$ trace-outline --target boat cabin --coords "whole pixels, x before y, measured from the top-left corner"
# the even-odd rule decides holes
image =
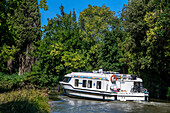
[[[125,101],[126,100],[131,100],[133,96],[138,100],[138,98],[137,98],[139,95],[139,100],[141,100],[141,94],[144,98],[145,97],[147,93],[146,94],[147,90],[144,88],[143,87],[142,82],[143,82],[141,78],[139,78],[135,75],[125,74],[120,74],[117,72],[105,71],[107,72],[102,71],[98,70],[100,71],[86,72],[73,72],[64,76],[64,79],[60,83],[66,94],[76,96],[86,97],[99,98],[99,94],[101,98],[114,100],[119,99],[121,100],[122,97],[126,97]]]

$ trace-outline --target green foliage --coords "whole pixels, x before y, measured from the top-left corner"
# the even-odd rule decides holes
[[[39,6],[41,9],[48,10],[48,8],[46,0],[40,0],[40,2]]]
[[[123,42],[119,40],[118,41],[119,43],[118,44],[120,52],[121,50],[122,58],[120,58],[120,62],[125,62],[123,63],[127,66],[125,67],[128,67],[128,73],[131,74],[136,74],[135,70],[137,70],[137,67],[135,66],[136,64],[136,60],[132,60],[135,59],[136,55],[137,54],[132,54],[133,49],[137,48],[136,47],[136,44],[135,44],[133,39],[129,36],[126,36],[125,40]]]
[[[110,64],[106,67],[104,67],[108,64],[105,63],[113,63],[115,61],[111,61],[111,62],[107,59],[103,62],[105,59],[104,53],[107,51],[103,50],[105,51],[102,50],[102,46],[106,46],[107,40],[106,38],[108,33],[118,27],[119,23],[119,19],[113,14],[116,14],[112,11],[110,11],[110,9],[104,5],[101,7],[88,5],[88,8],[83,10],[80,14],[79,19],[79,23],[82,41],[83,41],[83,48],[87,53],[85,54],[86,60],[86,70],[89,71],[96,70],[97,68],[98,70],[101,65],[105,65],[103,66],[105,69],[110,69],[109,66]],[[107,46],[114,47],[112,46],[116,43],[112,43],[109,45]],[[109,57],[109,59],[112,59],[112,57]],[[107,38],[110,40],[110,37]],[[110,53],[105,53],[108,54]],[[113,68],[112,70],[114,70]],[[103,48],[104,50],[104,47]]]
[[[40,1],[40,5],[38,7],[38,0],[28,1],[30,0],[1,0],[0,5],[0,55],[0,62],[1,68],[0,66],[0,71],[6,72],[15,73],[17,72],[19,67],[22,66],[23,71],[32,70],[27,68],[30,66],[23,66],[23,64],[27,64],[33,61],[23,61],[19,59],[22,55],[22,59],[24,59],[23,57],[25,53],[24,52],[29,53],[25,51],[32,50],[32,44],[39,39],[40,39],[40,20],[39,7],[44,9],[46,10],[49,8],[46,4],[46,0],[42,0]],[[20,73],[23,74],[23,73],[24,72]]]
[[[36,41],[40,39],[40,26],[41,28],[40,19],[40,15],[38,7],[38,1],[36,0],[31,1],[27,0],[23,0],[21,4],[19,4],[19,8],[14,11],[15,15],[10,18],[13,24],[13,26],[17,35],[16,39],[17,43],[17,47],[22,47],[21,52],[22,51],[23,51],[22,49],[26,49],[25,45],[26,46],[30,43]]]
[[[33,69],[32,73],[28,73],[28,80],[32,83],[36,85],[41,87],[46,86],[48,87],[56,85],[58,83],[59,79],[58,80],[59,74],[58,75],[57,71],[60,70],[64,69],[61,63],[61,56],[62,48],[59,47],[60,48],[56,49],[57,47],[53,47],[54,43],[53,41],[49,40],[46,38],[44,38],[44,39],[40,41],[40,46],[37,48],[36,53],[36,57],[41,59],[38,60],[33,68]],[[57,53],[58,51],[58,54],[56,54]],[[58,67],[59,69],[56,68]],[[49,46],[50,45],[52,46]],[[55,54],[54,53],[55,51]]]
[[[1,64],[0,69],[2,71],[7,72],[7,62],[10,58],[14,58],[14,57],[16,50],[15,44],[16,44],[15,40],[15,36],[16,36],[14,32],[13,33],[13,28],[10,21],[9,19],[8,21],[9,15],[14,15],[14,13],[13,9],[17,9],[19,5],[20,2],[21,4],[21,0],[1,0],[0,5],[0,66]]]
[[[168,87],[167,97],[170,101],[170,87]]]
[[[66,51],[63,53],[63,57],[62,55],[61,61],[65,62],[64,63],[64,67],[66,68],[66,73],[70,73],[74,71],[81,71],[81,68],[82,70],[85,66],[84,58],[85,60],[83,53],[82,55],[81,51],[75,52],[70,52]]]
[[[137,74],[144,79],[144,85],[149,89],[151,98],[152,97],[159,98],[166,98],[166,94],[168,85],[168,81],[170,80],[169,74],[170,70],[169,65],[169,30],[169,5],[168,1],[164,0],[159,1],[157,0],[138,0],[134,1],[130,1],[127,3],[129,4],[124,6],[121,17],[123,21],[123,26],[125,30],[128,34],[128,36],[122,44],[120,44],[121,50],[123,54],[123,56],[122,60],[125,60],[129,71]]]
[[[134,1],[129,1],[128,4],[123,7],[121,17],[123,25],[122,25],[127,33],[130,35],[130,39],[128,36],[128,40],[131,42],[127,42],[125,39],[125,43],[124,43],[126,47],[123,51],[125,52],[123,53],[129,56],[131,60],[130,61],[131,63],[126,64],[133,70],[130,70],[134,73],[140,74],[139,72],[143,67],[143,62],[142,62],[144,58],[145,48],[146,48],[142,43],[146,36],[146,32],[147,28],[148,28],[145,20],[144,19],[145,13],[146,15],[147,7],[147,2],[144,0],[145,1],[137,0],[136,1],[132,0]],[[127,57],[126,55],[125,57]],[[131,47],[132,46],[134,47]]]
[[[9,45],[13,44],[14,39],[13,35],[14,35],[12,30],[12,26],[9,20],[8,21],[9,15],[14,15],[14,13],[13,9],[17,9],[18,8],[18,4],[21,3],[21,0],[1,0],[0,5],[1,10],[0,11],[0,35],[1,33],[0,38],[0,46],[1,48],[3,44]]]
[[[64,13],[64,8],[61,4],[60,11],[61,9],[61,15],[56,14],[58,15],[55,18],[48,21],[48,25],[44,26],[44,30],[43,39],[39,41],[39,46],[35,51],[35,57],[39,59],[38,60],[33,68],[33,70],[30,76],[29,77],[32,82],[42,87],[46,86],[51,87],[49,86],[54,86],[58,83],[59,79],[63,78],[63,74],[64,76],[65,74],[73,71],[77,71],[81,69],[85,66],[83,59],[84,57],[80,50],[81,46],[81,40],[79,36],[79,30],[76,19],[75,11],[74,10],[72,15],[71,11],[69,14]]]
[[[168,28],[170,23],[168,18],[170,15],[169,16],[168,6],[165,5],[163,1],[162,2],[158,4],[160,4],[160,6],[158,6],[152,11],[147,12],[144,19],[148,25],[149,29],[148,29],[146,34],[147,36],[146,40],[143,42],[146,44],[147,48],[146,54],[147,56],[147,66],[152,69],[153,68],[157,70],[161,68],[159,67],[163,68],[164,71],[168,72],[169,70],[167,66],[168,65],[169,57],[169,42],[169,30]],[[153,2],[153,1],[151,2],[155,4],[158,2]],[[157,59],[162,59],[161,61]],[[156,65],[159,64],[159,66]],[[149,6],[152,7],[154,6]],[[154,62],[156,61],[157,63]]]
[[[116,20],[116,17],[113,15],[115,14],[114,12],[109,10],[109,8],[104,5],[101,7],[88,5],[88,8],[84,10],[80,13],[79,20],[80,29],[82,33],[83,39],[88,45],[89,43],[88,48],[89,48],[97,42],[103,39],[103,36],[104,32],[110,29],[113,29],[114,27],[113,20]]]
[[[118,24],[115,28],[110,31],[108,31],[105,33],[105,37],[104,37],[100,53],[100,65],[102,65],[104,70],[119,71],[119,72],[121,71],[122,73],[126,73],[126,70],[124,66],[125,63],[122,61],[121,60],[123,56],[122,52],[121,54],[121,49],[119,47],[119,43],[122,44],[123,39],[124,41],[125,35],[121,29],[119,27],[119,22],[118,20],[114,22]]]
[[[48,99],[47,95],[41,91],[34,89],[27,90],[25,89],[21,89],[23,90],[13,91],[8,93],[0,94],[0,112],[4,113],[9,113],[13,112],[20,113],[24,112],[25,113],[47,113],[49,112],[49,108]]]
[[[17,34],[15,41],[16,42],[16,46],[19,50],[15,56],[15,61],[13,60],[16,64],[20,64],[18,65],[14,65],[13,68],[15,68],[18,72],[19,70],[19,75],[23,75],[26,72],[30,72],[32,67],[32,65],[34,62],[34,58],[30,55],[34,48],[33,45],[36,44],[37,41],[40,40],[41,35],[41,31],[40,29],[41,25],[40,20],[40,14],[38,4],[38,0],[32,0],[34,1],[27,0],[23,0],[22,3],[19,4],[19,8],[14,10],[15,15],[14,16],[10,16],[10,20],[13,25],[13,27],[15,34]]]
[[[6,45],[2,45],[4,46],[0,47],[1,52],[0,53],[0,59],[1,69],[0,67],[1,71],[5,72],[9,71],[7,69],[7,63],[10,59],[13,60],[16,58],[14,56],[17,52],[18,51],[20,50],[18,49],[13,45],[11,46]]]
[[[12,90],[13,89],[20,88],[24,86],[25,75],[24,77],[24,75],[20,76],[16,74],[12,74],[12,75],[5,74],[1,72],[0,73],[0,93]]]

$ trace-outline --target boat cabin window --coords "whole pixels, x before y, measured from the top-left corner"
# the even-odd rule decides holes
[[[92,81],[90,80],[88,80],[88,88],[92,88]]]
[[[142,90],[140,89],[144,89],[143,88],[142,82],[134,82],[134,89],[132,89],[136,92],[140,92]]]
[[[67,82],[68,83],[71,79],[71,77],[64,77],[63,82]]]
[[[75,85],[77,88],[79,84],[79,80],[77,79],[75,79]]]
[[[81,87],[86,87],[87,80],[83,80],[83,86]]]
[[[134,82],[134,86],[135,88],[139,88],[143,87],[143,86],[142,82]]]
[[[97,87],[97,89],[101,89],[101,81],[97,81],[96,89]]]

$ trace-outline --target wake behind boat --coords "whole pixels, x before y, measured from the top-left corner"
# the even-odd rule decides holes
[[[73,72],[64,76],[64,80],[59,82],[61,86],[61,87],[64,91],[65,94],[69,96],[79,97],[96,99],[109,100],[118,100],[123,101],[130,100],[134,101],[138,100],[143,101],[148,101],[149,94],[147,91],[147,89],[143,88],[142,82],[143,82],[141,78],[139,78],[135,75],[125,74],[119,74],[118,72],[104,71],[101,69],[98,70],[100,71],[86,72]]]

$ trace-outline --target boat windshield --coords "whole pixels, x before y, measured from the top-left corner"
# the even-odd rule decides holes
[[[63,82],[67,82],[68,83],[71,79],[71,77],[64,77]]]

